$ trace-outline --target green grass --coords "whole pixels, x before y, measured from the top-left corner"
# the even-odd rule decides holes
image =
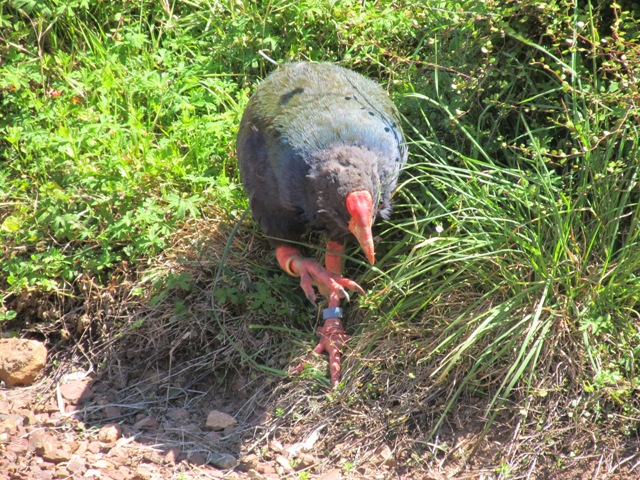
[[[12,1],[0,5],[0,323],[16,330],[27,323],[60,321],[22,308],[25,298],[66,299],[66,313],[84,301],[87,281],[103,289],[113,285],[129,267],[155,282],[151,293],[136,285],[132,295],[155,302],[190,291],[196,282],[190,275],[145,269],[175,251],[176,239],[190,222],[207,218],[230,234],[247,206],[235,165],[234,138],[242,111],[256,83],[274,68],[258,52],[263,49],[271,58],[336,61],[385,83],[404,116],[411,155],[391,222],[380,225],[379,264],[369,270],[354,251],[349,273],[371,292],[351,314],[361,322],[340,398],[366,403],[392,391],[432,410],[434,418],[420,427],[431,436],[467,395],[484,398],[487,425],[508,405],[530,411],[553,398],[581,398],[603,424],[612,413],[637,418],[640,274],[640,134],[639,129],[640,13],[635,5],[558,2],[393,2],[156,2]],[[252,368],[286,369],[286,362],[272,364],[270,352],[286,350],[289,357],[303,352],[295,330],[313,334],[303,296],[268,257],[243,260],[242,275],[232,268],[246,251],[231,239],[217,263],[212,303],[250,319],[257,342],[276,330],[282,339],[254,352],[225,333],[223,337]],[[394,435],[414,427],[401,407],[394,418]],[[436,409],[427,390],[444,392]],[[302,381],[315,385],[315,373]],[[246,220],[241,231],[253,229]]]

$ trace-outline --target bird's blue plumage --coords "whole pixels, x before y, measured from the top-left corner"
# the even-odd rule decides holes
[[[345,196],[352,191],[368,190],[376,202],[374,214],[386,215],[390,208],[390,199],[397,182],[397,177],[407,158],[398,112],[385,91],[376,83],[354,72],[332,64],[299,62],[283,65],[260,84],[248,105],[241,122],[237,142],[238,156],[242,179],[248,193],[254,217],[268,236],[293,240],[309,230],[325,230],[331,238],[341,239],[349,235],[347,228],[348,216],[345,206]]]

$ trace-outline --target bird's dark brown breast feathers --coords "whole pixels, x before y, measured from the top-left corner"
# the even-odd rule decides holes
[[[299,62],[283,65],[261,83],[252,97],[242,118],[237,140],[237,148],[241,177],[249,196],[254,217],[268,236],[293,240],[310,230],[325,230],[331,238],[340,239],[350,235],[347,229],[348,215],[343,203],[348,192],[367,189],[380,207],[374,214],[387,215],[390,208],[390,198],[396,186],[398,173],[406,162],[407,154],[397,110],[384,90],[374,82],[354,72],[332,64]]]

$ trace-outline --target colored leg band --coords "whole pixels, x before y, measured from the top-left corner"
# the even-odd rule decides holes
[[[292,256],[287,259],[287,260],[284,266],[284,268],[285,272],[294,277],[298,277],[301,275],[298,273],[294,273],[291,268],[291,266],[292,262],[297,260],[301,257],[296,257]]]
[[[326,320],[332,318],[338,318],[342,319],[343,317],[343,309],[340,307],[332,307],[330,308],[325,308],[323,311],[323,320]]]

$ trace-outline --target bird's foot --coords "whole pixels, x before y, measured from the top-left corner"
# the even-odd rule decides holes
[[[282,268],[288,273],[293,276],[299,276],[301,280],[300,284],[307,297],[312,304],[316,305],[316,294],[314,288],[315,285],[321,294],[327,298],[333,298],[337,299],[344,298],[349,302],[349,295],[346,289],[354,291],[362,295],[366,293],[356,282],[343,277],[326,269],[313,259],[302,256],[295,248],[288,246],[280,246],[277,250],[277,257]]]
[[[329,357],[330,377],[332,386],[335,387],[339,384],[341,376],[341,352],[343,345],[351,338],[346,333],[344,329],[340,318],[326,318],[323,328],[317,329],[320,339],[318,344],[304,361],[295,368],[295,374],[300,374],[306,364],[314,354],[321,355],[324,351],[328,353]],[[341,317],[341,308],[337,312]],[[329,308],[324,311],[334,310]]]
[[[310,302],[315,305],[316,294],[313,287],[316,286],[320,294],[327,298],[335,297],[340,298],[345,298],[347,302],[350,300],[349,294],[346,289],[351,290],[363,295],[365,294],[364,290],[354,281],[340,276],[327,270],[316,261],[310,258],[300,257],[292,262],[293,269],[298,273],[301,279],[300,284]]]

